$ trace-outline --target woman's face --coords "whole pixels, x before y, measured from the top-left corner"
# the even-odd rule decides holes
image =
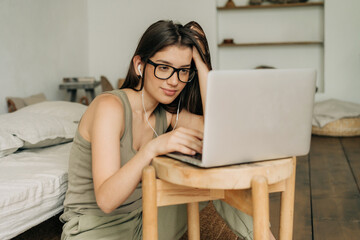
[[[151,65],[153,64],[146,63],[146,71],[144,83],[144,88],[146,92],[159,102],[163,104],[168,104],[174,101],[181,92],[187,83],[180,82],[176,71],[169,79],[165,80],[160,79],[155,76],[154,73],[155,66]],[[149,60],[156,64],[162,64],[170,66],[176,68],[190,68],[192,59],[192,49],[188,47],[182,46],[168,46],[151,57]]]

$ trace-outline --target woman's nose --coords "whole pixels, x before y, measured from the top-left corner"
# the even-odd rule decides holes
[[[175,73],[168,79],[167,78],[167,83],[170,85],[175,86],[177,85],[179,81],[177,72],[173,72]]]

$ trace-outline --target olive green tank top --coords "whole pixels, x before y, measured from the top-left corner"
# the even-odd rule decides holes
[[[77,130],[70,153],[68,176],[68,188],[64,203],[64,214],[60,217],[66,221],[74,215],[81,214],[90,214],[100,216],[109,215],[102,212],[98,206],[95,198],[92,174],[92,166],[91,143],[84,139]],[[127,96],[125,92],[121,90],[115,90],[107,93],[113,94],[120,98],[124,107],[125,121],[125,126],[123,135],[120,140],[121,166],[124,166],[137,153],[133,148],[132,119],[132,110]],[[110,214],[112,215],[131,212],[141,206],[141,200],[142,196],[141,183],[139,183],[135,190],[122,205]],[[158,106],[154,112],[156,119],[155,129],[158,134],[162,134],[166,131],[167,127],[166,112],[162,107]]]

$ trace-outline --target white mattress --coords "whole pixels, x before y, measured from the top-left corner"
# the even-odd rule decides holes
[[[4,240],[9,239],[25,231],[62,211],[65,194],[67,187],[67,176],[68,160],[71,144],[70,143],[44,148],[25,150],[0,158],[0,239]]]

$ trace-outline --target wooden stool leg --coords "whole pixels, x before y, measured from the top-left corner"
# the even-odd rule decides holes
[[[267,180],[264,176],[255,176],[252,180],[252,187],[253,209],[254,235],[254,240],[269,240],[270,233],[269,224],[269,196]]]
[[[281,199],[280,226],[280,230],[279,239],[282,240],[288,240],[292,239],[293,235],[293,226],[294,204],[295,186],[296,164],[296,157],[293,157],[293,171],[291,176],[286,180],[285,191],[281,193]]]
[[[187,205],[188,225],[188,236],[189,240],[200,240],[200,228],[199,211],[199,207],[198,202],[194,202],[192,203],[188,203]]]
[[[155,171],[153,166],[148,166],[144,168],[142,178],[142,188],[143,196],[142,200],[143,206],[143,240],[158,240],[158,220],[157,201],[156,182],[155,175]]]
[[[76,102],[77,90],[78,89],[68,89],[68,92],[70,92],[70,101],[72,102]]]

